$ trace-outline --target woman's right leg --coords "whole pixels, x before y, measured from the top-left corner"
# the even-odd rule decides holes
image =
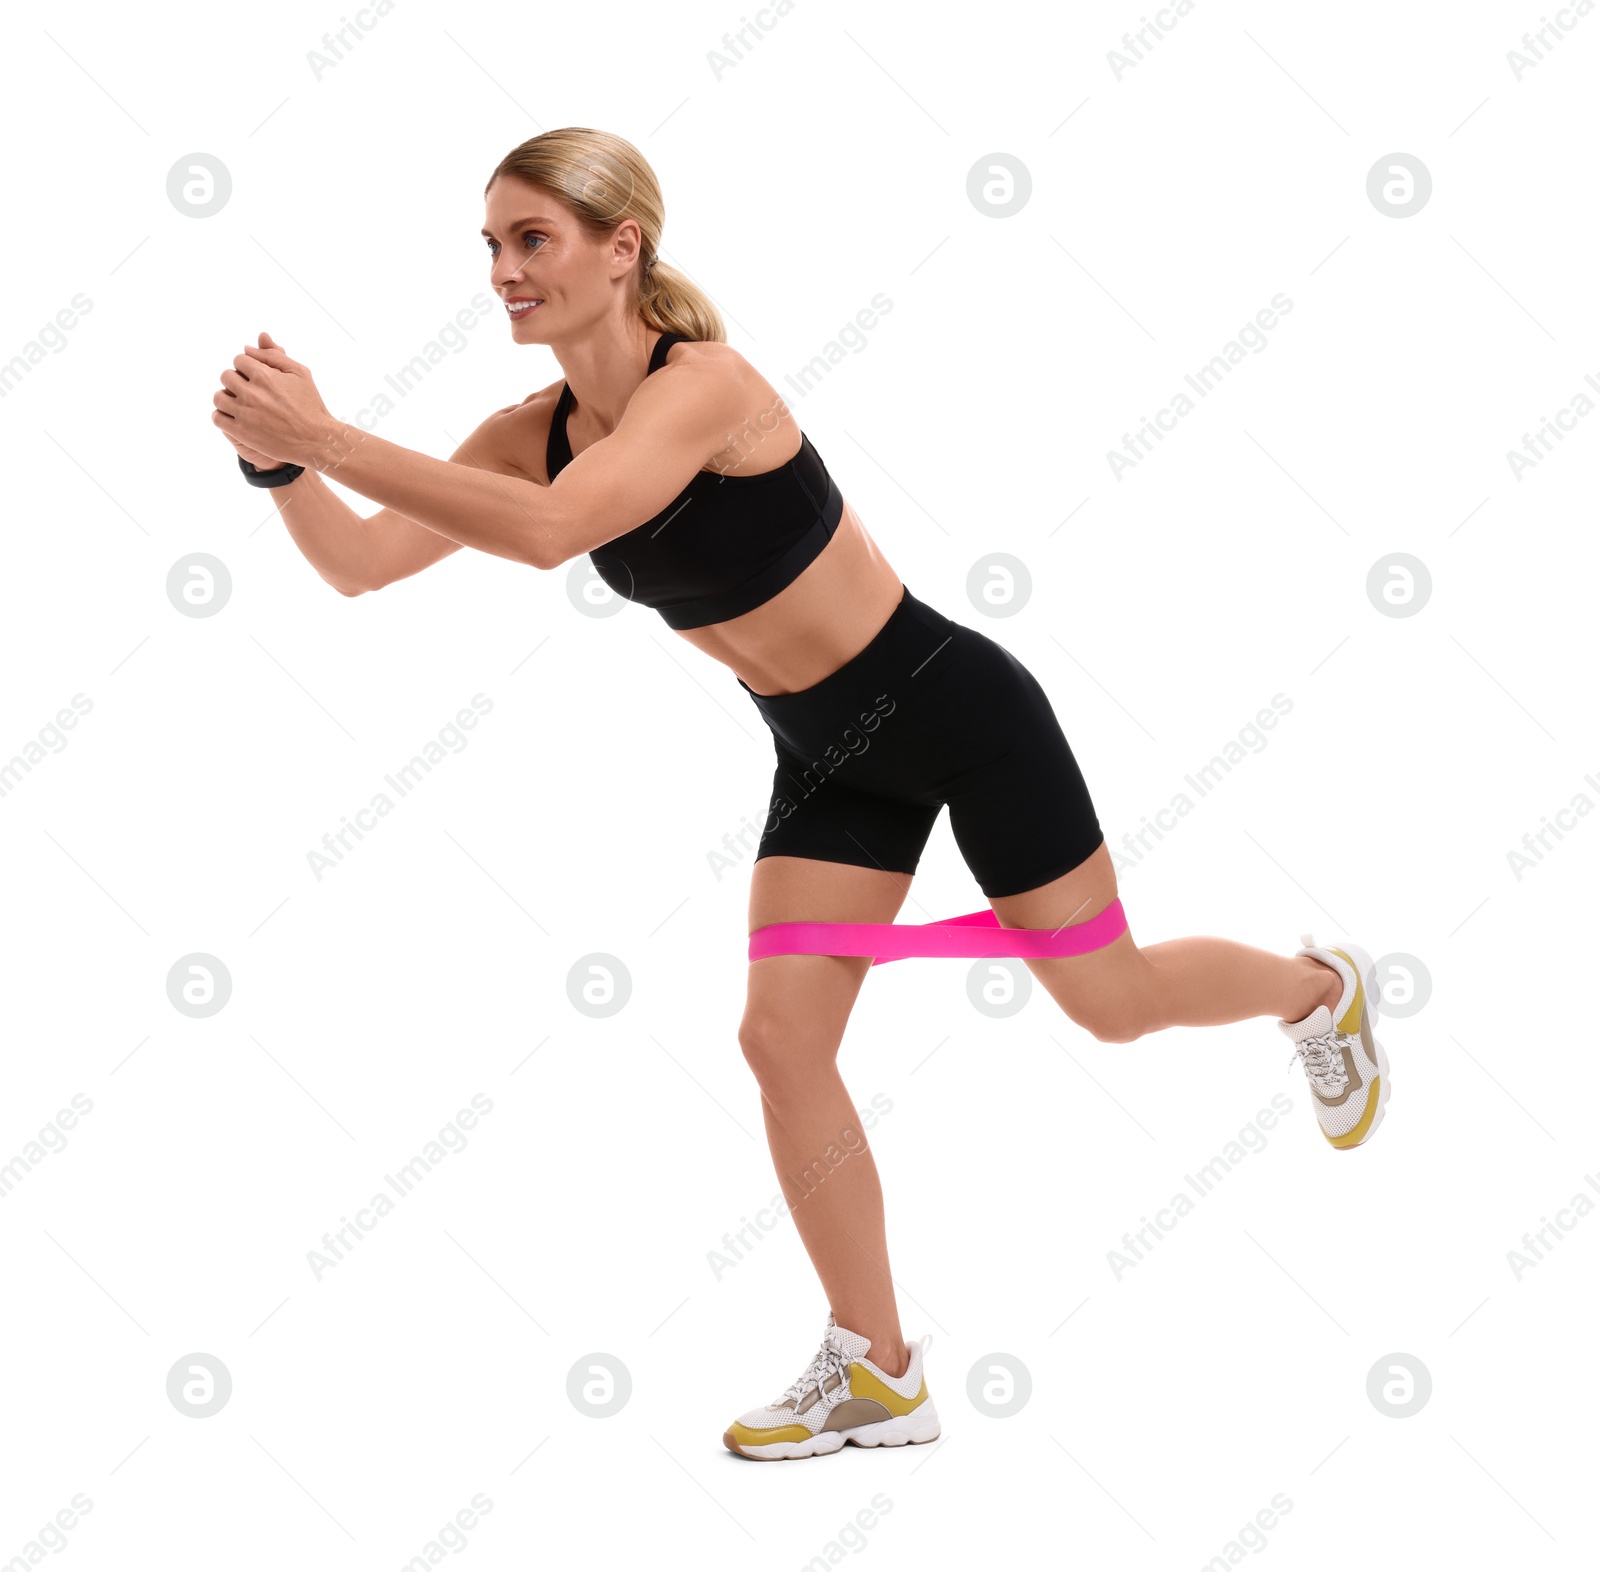
[[[871,957],[782,955],[751,962],[740,1043],[760,1087],[768,1140],[782,1192],[838,1324],[873,1339],[868,1357],[891,1376],[905,1372],[910,1358],[900,1326],[889,1269],[881,1185],[857,1110],[835,1062],[849,1015],[871,964]],[[893,922],[911,885],[911,875],[797,856],[769,855],[756,861],[752,877],[749,928],[782,921]]]
[[[1224,1025],[1264,1014],[1298,1021],[1322,1004],[1336,1005],[1343,987],[1337,972],[1313,958],[1284,956],[1219,937],[1188,937],[1138,947],[1131,926],[1107,947],[1084,955],[1024,962],[1068,1016],[1102,1042],[1127,1043],[1167,1027]],[[989,901],[1003,926],[1053,929],[1086,922],[1118,897],[1115,867],[1104,841],[1079,867],[1033,890]]]

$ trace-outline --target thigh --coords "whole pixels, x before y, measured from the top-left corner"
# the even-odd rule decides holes
[[[986,725],[999,724],[1015,742],[1011,749],[952,783],[949,796],[952,829],[961,852],[1003,926],[1051,930],[1088,921],[1119,897],[1116,874],[1086,782],[1042,686],[1017,658],[989,640],[975,658],[985,674]],[[1133,939],[1131,927],[1109,945],[1080,956],[1028,960],[1024,963],[1072,1020],[1103,1040],[1125,1040],[1140,1033],[1149,998],[1148,963]]]
[[[948,719],[952,752],[960,752],[965,732],[987,739],[1003,737],[1004,747],[973,748],[974,766],[951,780],[946,787],[952,832],[967,866],[990,902],[1049,885],[1083,865],[1104,840],[1096,811],[1082,772],[1042,686],[1017,658],[986,636],[976,635],[970,658],[981,678],[972,684],[974,714],[954,713]]]
[[[777,1036],[781,1051],[787,1043],[798,1054],[811,1047],[831,1057],[836,1050],[872,959],[864,956],[780,955],[749,962],[743,1035]],[[913,880],[908,874],[796,856],[770,855],[756,861],[750,886],[749,929],[786,921],[885,923],[895,921]]]
[[[769,808],[756,854],[756,866],[773,857],[808,859],[898,875],[905,886],[916,870],[942,803],[899,792],[875,776],[873,790],[859,784],[867,776],[869,760],[846,757],[840,765],[824,770],[775,740],[776,762]],[[793,920],[792,915],[768,920]]]
[[[1150,962],[1137,946],[1130,917],[1128,927],[1109,945],[1082,955],[1026,960],[1024,964],[1070,1018],[1103,1041],[1125,1041],[1142,1034],[1149,1002]],[[1119,897],[1117,878],[1110,851],[1103,842],[1083,862],[1066,873],[1031,890],[990,900],[1001,926],[1051,930],[1088,921]]]

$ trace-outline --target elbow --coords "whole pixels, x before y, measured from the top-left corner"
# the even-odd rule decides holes
[[[341,595],[350,598],[366,593],[371,590],[381,587],[377,584],[362,583],[346,580],[329,578],[324,575],[325,581]]]
[[[570,532],[562,519],[550,516],[548,505],[544,514],[524,536],[518,558],[523,564],[544,571],[554,570],[569,560],[574,554],[565,547]]]

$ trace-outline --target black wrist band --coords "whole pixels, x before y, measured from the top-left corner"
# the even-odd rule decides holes
[[[269,488],[275,488],[287,485],[304,472],[304,466],[288,463],[279,468],[265,471],[257,469],[253,464],[239,456],[238,462],[246,480],[253,486]]]

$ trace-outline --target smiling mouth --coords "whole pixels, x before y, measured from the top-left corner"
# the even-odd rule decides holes
[[[505,302],[508,314],[513,320],[530,314],[532,310],[543,304],[543,300],[509,300]]]

